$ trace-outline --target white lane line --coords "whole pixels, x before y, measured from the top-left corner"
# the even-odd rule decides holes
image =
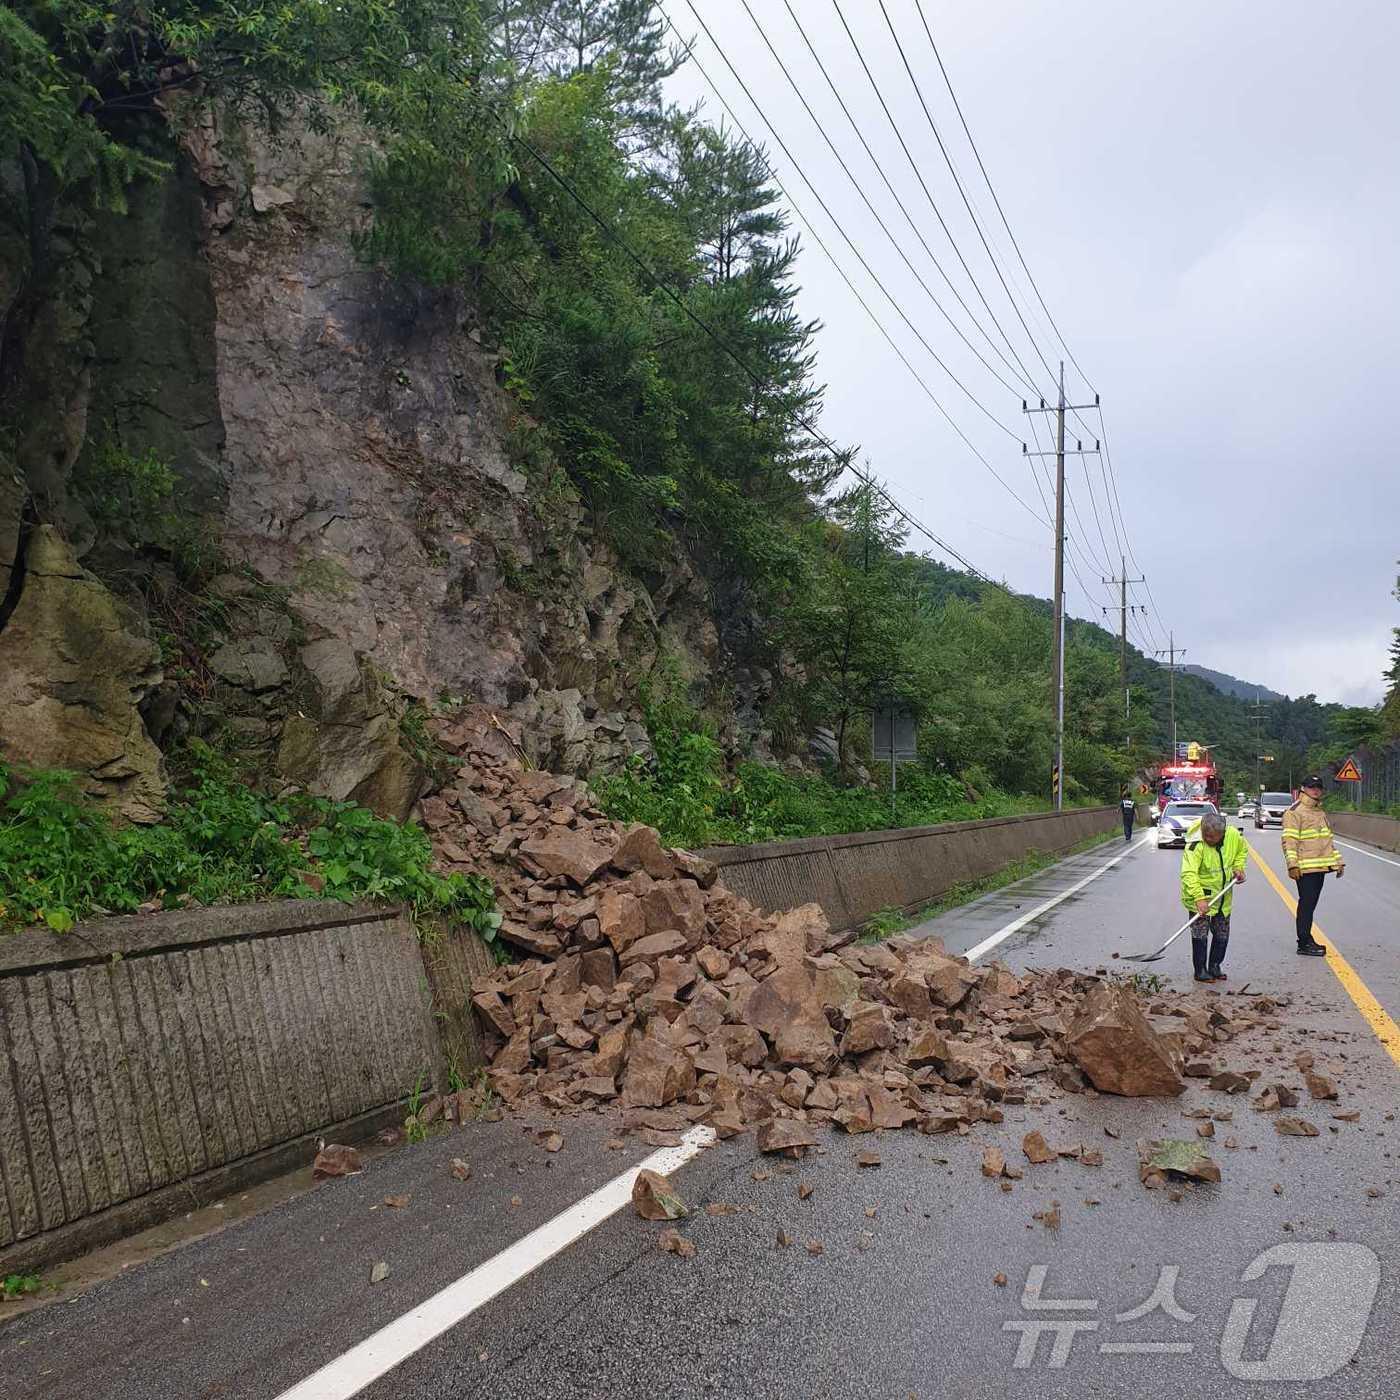
[[[1400,861],[1383,856],[1354,844],[1334,839],[1337,846],[1369,856],[1374,859],[1396,866],[1400,866]]]
[[[1022,928],[1082,889],[1115,866],[1138,848],[1155,838],[1155,833],[1149,830],[1122,852],[1070,887],[1017,918],[969,950],[966,955],[970,962],[974,962],[1012,936]]]
[[[281,1395],[277,1400],[347,1400],[587,1233],[630,1201],[633,1182],[643,1168],[668,1175],[715,1141],[714,1129],[700,1125],[685,1132],[680,1146],[660,1149],[374,1334]]]

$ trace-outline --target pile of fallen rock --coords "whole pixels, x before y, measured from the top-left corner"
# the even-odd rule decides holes
[[[1216,1057],[1223,1045],[1256,1026],[1278,1027],[1269,1002],[1200,1004],[1168,993],[1142,1000],[1130,984],[1061,970],[1015,976],[1002,966],[976,967],[947,953],[939,940],[898,936],[867,945],[833,933],[817,905],[767,915],[723,887],[713,864],[685,851],[665,849],[648,826],[626,828],[605,818],[578,781],[526,769],[517,732],[485,707],[471,707],[440,729],[437,742],[463,760],[454,782],[420,805],[442,868],[478,871],[493,878],[504,917],[500,935],[527,958],[475,978],[472,998],[485,1026],[491,1083],[504,1101],[566,1110],[620,1106],[624,1125],[662,1144],[691,1124],[705,1122],[724,1138],[753,1127],[764,1149],[799,1151],[827,1121],[854,1133],[913,1126],[926,1133],[965,1131],[979,1121],[1000,1122],[1005,1104],[1039,1103],[1059,1093],[1178,1094],[1185,1074],[1224,1071]]]

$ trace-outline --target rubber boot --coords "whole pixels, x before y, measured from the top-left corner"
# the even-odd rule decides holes
[[[1207,971],[1207,942],[1205,936],[1197,937],[1193,934],[1191,942],[1194,971],[1194,980],[1201,982],[1205,982],[1213,980]]]
[[[1207,970],[1213,980],[1228,980],[1222,969],[1222,963],[1228,947],[1229,939],[1229,933],[1213,933],[1211,938]]]

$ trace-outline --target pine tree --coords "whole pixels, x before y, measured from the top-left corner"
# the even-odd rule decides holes
[[[497,51],[512,67],[536,76],[564,79],[605,70],[608,76],[608,92],[623,128],[635,133],[658,125],[665,107],[660,85],[681,66],[682,52],[666,44],[666,22],[654,12],[653,0],[503,0],[489,21]]]
[[[1400,737],[1400,626],[1393,630],[1393,638],[1390,650],[1390,664],[1384,674],[1387,686],[1382,708],[1383,727],[1386,734],[1391,737]],[[1400,576],[1392,595],[1400,602]]]

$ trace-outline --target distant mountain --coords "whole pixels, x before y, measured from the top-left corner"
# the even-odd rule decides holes
[[[1231,675],[1197,665],[1183,665],[1182,670],[1208,682],[1224,693],[1252,702],[1256,697],[1265,702],[1282,701],[1287,697],[1266,687],[1243,681]]]

